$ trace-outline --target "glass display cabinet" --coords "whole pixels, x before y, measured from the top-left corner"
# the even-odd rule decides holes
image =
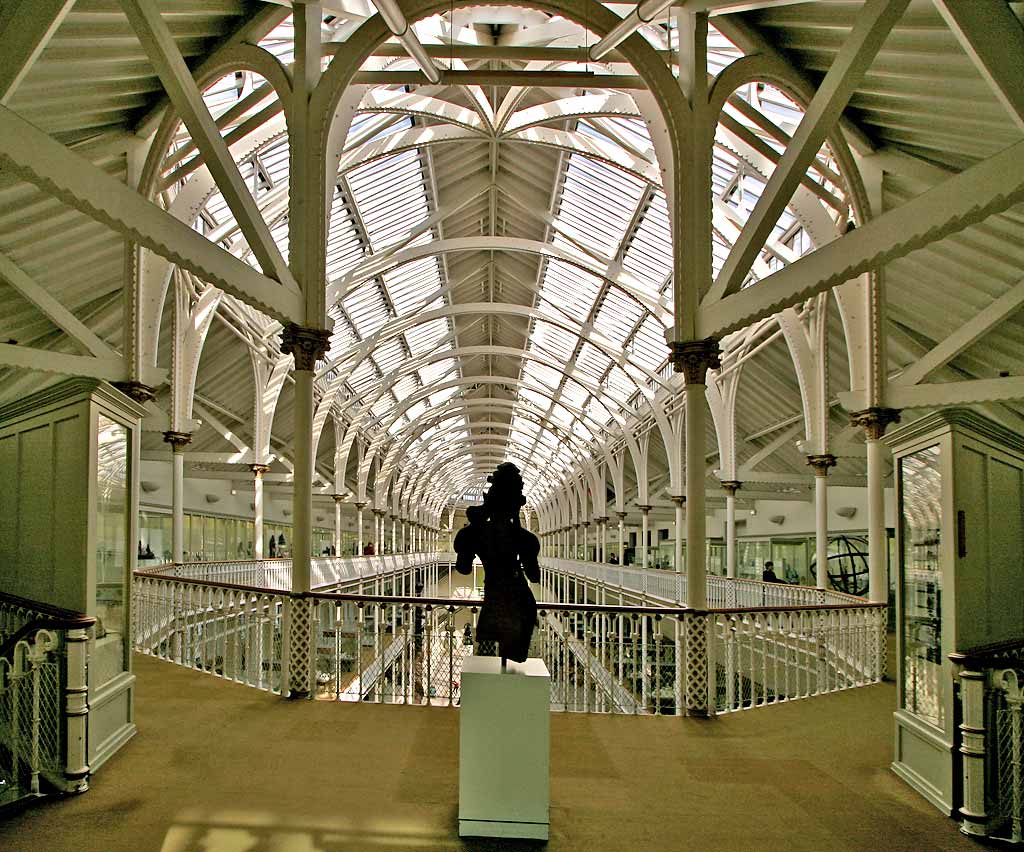
[[[7,554],[0,562],[0,588],[24,598],[95,616],[87,650],[89,715],[87,738],[88,764],[93,771],[134,734],[132,695],[134,680],[130,664],[130,584],[137,553],[139,423],[146,411],[107,383],[73,377],[0,409],[0,476],[7,485],[0,492],[0,534]]]
[[[951,814],[954,809],[955,781],[960,776],[954,713],[954,679],[949,654],[1024,636],[1024,438],[968,409],[946,409],[891,431],[885,440],[893,450],[898,523],[897,532],[898,569],[896,622],[898,706],[895,716],[894,771],[941,810]]]

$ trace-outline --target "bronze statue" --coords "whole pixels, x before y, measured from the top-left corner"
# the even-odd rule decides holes
[[[496,641],[503,664],[506,658],[522,663],[527,659],[531,636],[537,620],[537,605],[527,581],[540,582],[539,558],[540,542],[536,536],[520,526],[519,511],[526,504],[520,472],[513,463],[500,464],[488,480],[491,484],[482,505],[467,508],[468,524],[456,536],[453,547],[457,555],[456,569],[463,574],[471,574],[474,556],[479,555],[484,567],[484,600],[476,630],[477,642]]]

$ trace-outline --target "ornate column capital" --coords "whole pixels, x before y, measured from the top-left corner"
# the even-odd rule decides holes
[[[602,516],[596,517],[593,520],[599,524],[605,523],[609,520],[609,516]]]
[[[674,341],[669,344],[671,352],[670,357],[675,372],[683,372],[686,385],[695,384],[702,385],[706,383],[706,373],[708,369],[716,369],[720,367],[720,351],[718,339],[713,338],[708,338],[698,341]]]
[[[317,360],[322,359],[330,344],[330,332],[324,329],[304,327],[294,323],[288,323],[281,332],[281,354],[293,354],[295,361],[295,369],[301,371],[313,371]]]
[[[591,525],[591,521],[589,520],[585,520],[581,522],[581,525],[585,528],[590,526]]]
[[[355,504],[356,507],[361,510],[365,508],[368,505],[366,501],[356,501]]]
[[[185,446],[192,442],[192,433],[169,430],[163,433],[163,441],[171,445],[173,452],[178,453],[183,452]]]
[[[686,501],[686,497],[683,495],[672,495],[670,499],[677,506],[685,506]]]
[[[723,489],[729,496],[734,497],[737,491],[741,489],[743,483],[740,481],[731,480],[727,481],[721,481],[720,484]]]
[[[114,387],[139,404],[144,404],[155,398],[155,389],[138,381],[132,380],[111,382]]]
[[[867,438],[871,440],[880,440],[884,435],[888,424],[899,423],[901,418],[901,410],[882,407],[870,407],[863,410],[850,413],[850,425],[863,427]]]
[[[269,471],[269,465],[265,464],[250,464],[249,467],[255,478],[262,478],[263,475]]]
[[[813,468],[816,476],[821,477],[827,476],[828,469],[837,465],[836,456],[826,453],[824,454],[807,455],[807,464]]]
[[[624,522],[626,518],[628,513],[624,511],[617,511],[616,514],[621,522]]]
[[[644,515],[648,514],[652,507],[651,505],[645,505],[637,504],[637,508],[641,510]]]
[[[345,499],[347,495],[339,494],[331,494],[336,504],[341,504]]]
[[[386,510],[379,508],[375,507],[371,510],[374,515],[381,516],[385,515]]]

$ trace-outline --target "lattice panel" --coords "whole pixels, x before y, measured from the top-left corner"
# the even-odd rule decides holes
[[[996,742],[998,766],[997,775],[998,788],[994,797],[996,808],[996,818],[999,823],[1006,821],[1007,825],[1003,832],[998,832],[998,836],[1007,836],[1016,843],[1024,839],[1024,785],[1021,780],[1024,775],[1022,733],[1022,717],[1020,704],[996,712]]]
[[[313,620],[312,601],[304,598],[293,598],[290,605],[289,622],[288,653],[289,693],[303,695],[312,693],[312,675],[314,664],[312,638]]]
[[[708,698],[709,665],[708,658],[708,615],[687,614],[684,618],[685,632],[685,704],[687,712],[698,714],[709,713]]]

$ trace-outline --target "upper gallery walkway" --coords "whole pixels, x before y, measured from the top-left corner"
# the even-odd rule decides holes
[[[95,777],[88,795],[44,803],[0,824],[0,848],[30,852],[205,852],[212,850],[483,850],[497,847],[457,838],[458,710],[311,701],[284,702],[249,688],[142,655],[135,655],[137,736]],[[706,721],[677,717],[554,714],[551,718],[551,836],[547,850],[714,849],[801,852],[873,850],[959,852],[980,848],[889,771],[894,684],[882,684]],[[503,849],[536,848],[506,844]]]

